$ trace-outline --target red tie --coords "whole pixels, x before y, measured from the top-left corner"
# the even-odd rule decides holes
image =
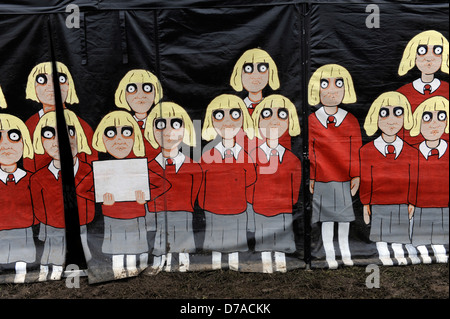
[[[329,125],[333,125],[334,127],[335,123],[335,117],[333,116],[328,116],[327,123]]]
[[[167,172],[175,172],[175,164],[172,158],[167,158],[166,160],[166,164],[165,168]]]
[[[387,148],[387,153],[386,155],[390,157],[394,157],[395,155],[395,147],[392,145],[388,145]]]
[[[424,94],[431,94],[431,85],[427,84],[424,86]]]
[[[274,149],[272,149],[270,155],[273,156],[278,156],[278,151]]]
[[[140,128],[142,129],[144,124],[144,121],[143,120],[139,120],[137,121]]]
[[[429,156],[432,156],[439,155],[439,151],[436,149],[432,149],[430,152]]]
[[[12,174],[8,174],[7,179],[7,185],[10,184],[15,184],[15,182],[14,175]]]

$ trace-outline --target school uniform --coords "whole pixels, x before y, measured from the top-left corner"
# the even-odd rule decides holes
[[[442,96],[449,99],[449,83],[445,81],[442,81],[436,78],[434,78],[432,82],[427,83],[423,82],[421,78],[419,78],[412,82],[404,85],[397,90],[399,92],[406,96],[408,100],[411,105],[411,109],[413,113],[420,104],[424,101],[434,96]],[[421,134],[414,137],[410,136],[409,132],[402,128],[402,129],[397,135],[401,137],[404,141],[411,145],[415,145],[420,143],[425,140]],[[448,133],[444,133],[441,138],[449,142],[449,137]]]
[[[256,181],[256,173],[253,161],[246,151],[237,142],[232,149],[226,149],[220,141],[216,146],[202,155],[201,160],[201,166],[203,170],[203,179],[198,198],[200,207],[205,211],[206,224],[205,229],[204,249],[222,252],[235,252],[248,250],[247,243],[247,214],[246,216],[247,203],[246,188],[251,185]]]
[[[371,205],[371,224],[370,239],[375,242],[401,243],[406,244],[410,243],[410,233],[408,209],[409,204],[415,205],[417,196],[418,160],[418,151],[398,137],[392,144],[388,144],[380,137],[363,146],[360,151],[361,165],[360,197],[362,205]]]
[[[415,246],[431,244],[436,245],[444,245],[449,243],[449,182],[448,178],[449,166],[449,156],[448,143],[442,139],[437,148],[433,150],[428,147],[425,141],[419,145],[419,169],[418,180],[417,201],[414,216],[414,220],[412,236],[412,244]]]
[[[20,262],[33,263],[36,258],[36,250],[33,237],[32,227],[34,220],[30,188],[30,174],[18,167],[14,173],[7,173],[0,169],[0,194],[1,198],[0,215],[0,264]]]
[[[310,179],[315,180],[313,198],[313,208],[312,223],[321,222],[352,222],[355,218],[352,203],[350,184],[351,179],[359,176],[359,150],[362,144],[359,122],[353,115],[342,109],[338,108],[338,112],[331,117],[326,114],[323,106],[309,116],[309,143],[310,165]]]
[[[301,161],[290,151],[279,144],[275,149],[271,149],[266,142],[250,153],[256,164],[257,178],[255,184],[251,186],[252,192],[250,198],[253,204],[253,208],[255,212],[255,251],[276,251],[280,252],[291,253],[296,250],[293,228],[293,205],[297,204],[301,182]]]

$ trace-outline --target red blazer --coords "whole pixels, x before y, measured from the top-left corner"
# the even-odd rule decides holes
[[[301,162],[292,152],[286,149],[283,155],[281,164],[279,160],[278,156],[271,156],[268,162],[266,153],[258,147],[249,154],[255,161],[256,165],[257,177],[255,184],[250,187],[252,194],[248,197],[252,200],[254,212],[270,217],[283,213],[293,213],[293,205],[297,203],[301,184]]]
[[[362,144],[362,141],[359,122],[352,114],[348,113],[340,125],[336,127],[331,125],[326,128],[322,125],[314,113],[309,116],[309,140],[310,174],[310,179],[321,182],[327,182],[334,181],[341,182],[350,181],[352,178],[360,176],[359,167],[359,150]]]
[[[198,197],[200,208],[216,214],[223,214],[225,215],[242,213],[246,210],[247,202],[246,188],[251,185],[256,181],[256,173],[255,166],[252,159],[243,148],[239,153],[238,159],[223,159],[221,154],[217,149],[214,148],[204,153],[201,158],[201,166],[203,170],[203,180]]]
[[[30,174],[28,173],[16,183],[10,183],[6,184],[0,181],[0,230],[24,228],[32,226],[34,218],[30,187]]]
[[[388,157],[386,157],[377,150],[373,141],[362,147],[360,151],[361,166],[360,198],[363,205],[369,204],[374,205],[405,204],[409,204],[416,205],[417,191],[418,165],[418,151],[407,143],[403,143],[403,149],[396,159]]]
[[[92,169],[90,165],[82,161],[78,161],[79,165],[77,173],[75,175],[75,183],[77,198],[77,202],[79,217],[80,225],[85,225],[89,223],[94,219],[95,213],[95,198],[93,190]]]

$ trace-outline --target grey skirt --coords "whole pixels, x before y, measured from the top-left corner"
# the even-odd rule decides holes
[[[63,265],[65,261],[66,251],[66,233],[64,228],[57,228],[47,225],[40,223],[39,239],[44,242],[44,247],[41,259],[41,265],[47,265],[51,264],[56,265]]]
[[[296,249],[293,228],[293,218],[292,214],[281,214],[269,217],[256,213],[255,214],[255,251],[273,251],[289,253],[293,253]]]
[[[5,264],[9,263],[22,262],[30,263],[35,262],[36,258],[36,249],[33,237],[32,227],[27,227],[29,228],[24,228],[5,230],[0,231],[0,264]]]
[[[350,181],[346,182],[315,182],[314,186],[313,201],[312,224],[319,222],[351,222],[355,220],[355,216],[354,212],[350,187]]]
[[[148,252],[147,234],[145,222],[145,218],[141,217],[129,219],[118,219],[105,216],[104,219],[104,235],[102,248],[102,252],[108,254],[138,254]]]
[[[170,252],[187,253],[191,253],[196,251],[193,228],[192,220],[193,222],[193,213],[186,211],[169,211],[167,212],[156,212],[156,229],[155,240],[152,255],[159,256]],[[166,224],[167,226],[167,232],[166,229]]]
[[[449,244],[449,207],[439,208],[424,208],[416,207],[415,209],[413,221],[412,244],[415,246],[431,244],[441,244],[439,245]]]
[[[240,252],[248,250],[247,237],[247,215],[245,211],[243,213],[230,215],[224,215],[216,214],[206,211],[205,212],[205,219],[206,223],[205,228],[205,235],[203,247],[206,250],[224,252]]]
[[[371,210],[371,221],[370,240],[377,242],[399,243],[406,244],[411,243],[410,238],[410,224],[408,212],[408,205],[404,204],[399,205],[372,205]]]

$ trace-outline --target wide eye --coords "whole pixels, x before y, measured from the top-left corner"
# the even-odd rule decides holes
[[[429,48],[425,45],[419,45],[417,49],[417,54],[421,55],[425,55],[427,53],[428,49]]]
[[[267,63],[259,63],[257,66],[258,71],[261,73],[263,73],[267,71],[269,66],[268,65]]]
[[[182,127],[183,123],[184,122],[180,119],[172,119],[171,122],[171,127],[176,130],[176,129],[180,129]]]
[[[75,135],[75,127],[73,126],[68,126],[68,132],[70,137],[74,137]]]
[[[104,135],[109,138],[114,138],[116,136],[117,132],[116,128],[112,126],[111,127],[107,127],[104,132]]]
[[[272,115],[272,110],[268,108],[266,108],[262,110],[261,115],[263,119],[270,118]]]
[[[128,126],[126,126],[121,129],[121,134],[125,137],[130,137],[133,133],[133,128]]]
[[[166,120],[164,119],[156,119],[155,121],[155,125],[156,129],[161,130],[165,129],[166,127]]]
[[[440,111],[439,110],[438,115],[437,117],[439,121],[445,121],[447,117],[447,113],[444,111]]]
[[[379,116],[385,118],[383,117],[388,117],[389,115],[389,109],[385,108],[381,108],[379,114]]]
[[[432,117],[432,113],[430,112],[424,112],[422,116],[422,120],[426,122],[427,122],[431,121]]]
[[[441,55],[443,50],[443,47],[439,45],[435,45],[433,48],[433,51],[435,55]]]
[[[243,71],[246,73],[252,73],[253,71],[253,64],[251,63],[247,63],[243,65]]]
[[[60,73],[59,76],[59,83],[62,84],[66,83],[67,81],[67,76],[64,74]]]
[[[13,129],[8,132],[8,136],[11,141],[16,142],[20,140],[21,139],[21,135],[20,131],[16,129]]]
[[[131,83],[127,85],[126,89],[128,93],[135,93],[137,91],[137,87],[136,84],[132,83]]]
[[[47,83],[47,78],[45,74],[40,74],[36,76],[36,82],[39,84],[43,85]]]
[[[144,83],[142,86],[144,92],[149,93],[153,91],[153,87],[152,84],[148,83]]]
[[[230,114],[232,118],[232,119],[236,120],[240,118],[241,114],[241,110],[239,109],[232,109],[230,110]]]
[[[278,110],[278,116],[279,118],[284,120],[288,118],[288,110],[286,108],[282,108]]]
[[[222,110],[217,110],[213,112],[213,116],[215,120],[219,121],[223,120],[224,116],[224,111]]]
[[[45,127],[42,129],[41,136],[44,138],[49,139],[53,138],[56,134],[56,132],[54,128],[50,127]]]
[[[403,115],[404,111],[402,107],[395,107],[393,110],[395,116],[398,117],[402,115]]]
[[[343,79],[336,79],[335,83],[336,87],[341,88],[343,87],[344,83]]]
[[[327,88],[329,84],[328,80],[322,79],[320,83],[320,85],[322,89],[326,89]]]

